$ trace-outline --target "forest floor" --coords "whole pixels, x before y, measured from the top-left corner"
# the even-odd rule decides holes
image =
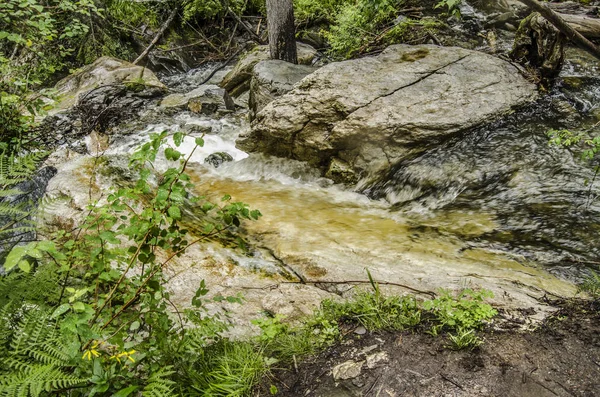
[[[427,334],[406,332],[397,333],[377,332],[360,335],[350,331],[342,342],[290,368],[275,371],[257,393],[262,396],[270,395],[273,384],[277,389],[277,395],[288,397],[337,397],[444,396],[600,396],[600,302],[578,301],[555,302],[558,311],[532,331],[487,331],[483,332],[484,344],[472,350],[454,351],[447,348],[448,340],[442,336],[435,337]],[[338,380],[334,379],[333,373],[337,374]],[[334,368],[345,363],[343,367]]]

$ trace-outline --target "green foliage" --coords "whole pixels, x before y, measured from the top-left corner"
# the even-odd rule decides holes
[[[382,27],[392,22],[397,15],[397,11],[405,2],[401,0],[362,0],[356,3],[352,2],[347,2],[339,8],[339,12],[336,16],[335,20],[326,36],[331,47],[332,54],[338,57],[345,58],[349,58],[359,52],[363,52],[373,40],[377,38]]]
[[[547,133],[550,139],[550,145],[569,147],[582,143],[585,148],[582,153],[582,158],[586,160],[593,160],[600,150],[600,135],[589,137],[590,132],[594,131],[597,125],[594,125],[591,129],[584,131],[576,131],[576,132],[565,129],[558,130],[554,129],[549,130]]]
[[[450,343],[448,347],[454,350],[472,349],[479,346],[483,343],[483,340],[477,336],[474,329],[467,329],[459,327],[454,334],[449,334],[449,339]]]
[[[208,350],[203,363],[203,371],[197,371],[203,373],[202,382],[195,387],[204,397],[240,397],[249,395],[252,389],[266,372],[269,364],[260,350],[254,344],[243,342],[222,341],[221,343],[211,346]]]
[[[89,31],[89,26],[83,21],[88,21],[92,15],[99,12],[93,0],[51,0],[47,1],[29,0],[5,0],[0,5],[0,70],[2,77],[0,84],[6,86],[9,92],[15,93],[26,87],[39,84],[64,67],[64,59],[72,55],[76,47],[81,44]]]
[[[329,316],[344,320],[357,322],[369,330],[376,330],[380,329],[393,330],[402,330],[413,327],[419,324],[421,320],[421,312],[414,297],[404,297],[396,296],[384,297],[376,293],[363,292],[356,295],[353,300],[342,304],[330,301],[326,301],[323,306],[323,311]]]
[[[228,1],[220,0],[185,0],[183,3],[183,17],[184,21],[194,20],[192,19],[210,20],[223,17],[228,11],[228,6],[235,13],[240,16],[246,9],[248,2],[243,0],[232,0]]]
[[[429,311],[434,315],[437,322],[443,327],[452,330],[461,328],[467,330],[481,328],[485,321],[489,320],[497,314],[497,311],[488,304],[483,301],[494,296],[491,292],[485,290],[477,291],[470,289],[464,289],[455,297],[448,291],[443,291],[440,297],[423,303],[423,308]]]
[[[13,248],[4,264],[9,273],[0,276],[1,334],[7,342],[2,345],[3,357],[8,357],[0,373],[1,395],[11,396],[46,395],[51,392],[63,394],[74,387],[85,395],[106,394],[124,396],[141,391],[143,396],[189,395],[190,390],[201,390],[207,379],[220,379],[219,367],[228,368],[235,372],[238,367],[224,358],[212,361],[217,368],[205,368],[206,350],[223,340],[221,333],[227,328],[217,316],[207,316],[204,309],[205,284],[200,284],[191,308],[175,320],[170,313],[170,300],[162,270],[174,258],[180,255],[190,246],[232,230],[244,220],[259,219],[260,212],[249,209],[246,204],[233,202],[227,197],[218,205],[190,193],[193,186],[185,171],[189,157],[177,150],[185,138],[181,132],[173,135],[173,145],[161,150],[170,136],[157,133],[131,157],[130,167],[140,175],[135,185],[114,191],[103,205],[93,204],[84,223],[73,230],[59,230],[50,241],[37,241]],[[202,232],[192,237],[180,224],[186,214],[181,210],[189,202],[205,208],[207,214]],[[159,176],[154,175],[152,164],[163,153],[172,166]],[[216,297],[234,302],[240,302],[236,297]],[[202,138],[196,138],[196,146],[204,145]],[[29,282],[40,283],[39,287],[28,287]],[[163,259],[158,261],[159,251]]]
[[[325,0],[321,1],[313,0],[294,0],[294,11],[296,22],[300,24],[303,24],[321,20],[332,24],[335,20],[335,16],[338,14],[340,7],[349,2],[346,0]]]
[[[28,193],[19,189],[18,185],[28,180],[33,176],[42,160],[46,157],[47,153],[40,151],[29,153],[24,152],[20,155],[16,153],[17,148],[10,146],[6,143],[0,143],[0,247],[3,251],[20,240],[21,236],[35,231],[35,223],[32,219],[35,212],[34,204],[31,200],[24,197]],[[24,262],[21,266],[29,266]],[[25,248],[17,247],[18,251]]]
[[[449,332],[450,346],[455,349],[472,348],[480,345],[482,342],[474,332],[481,328],[485,322],[490,320],[497,315],[497,311],[490,305],[484,302],[485,299],[493,297],[492,292],[485,290],[477,291],[470,289],[464,289],[455,297],[448,291],[442,291],[441,296],[433,300],[423,302],[423,309],[428,311],[432,318],[432,324],[429,332],[433,335],[437,335],[440,331],[444,330]]]
[[[459,6],[461,4],[462,0],[440,0],[435,6],[434,8],[446,8],[448,14],[452,15],[456,17],[460,17],[461,16]]]
[[[65,339],[57,330],[56,325],[46,310],[31,308],[18,314],[10,313],[5,305],[0,312],[0,318],[2,326],[3,343],[0,348],[0,352],[3,358],[0,363],[0,395],[7,396],[39,396],[51,391],[72,388],[86,381],[72,373],[72,366],[78,359],[79,354],[77,342],[71,339]]]
[[[402,16],[399,11],[403,8],[420,5],[417,1],[405,0],[329,0],[325,1],[309,0],[294,0],[296,23],[301,27],[317,24],[321,27],[321,33],[330,46],[329,54],[338,59],[345,59],[392,44],[409,42],[414,43],[425,42],[442,24],[433,18],[414,19]]]

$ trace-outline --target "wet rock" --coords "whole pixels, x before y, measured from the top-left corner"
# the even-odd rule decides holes
[[[235,104],[231,98],[225,90],[215,85],[203,85],[187,93],[183,94],[178,93],[169,95],[161,101],[160,106],[163,110],[183,110],[187,108],[194,113],[201,114],[210,115],[215,113],[219,110],[235,110]]]
[[[91,64],[83,67],[75,73],[58,82],[55,87],[59,100],[55,107],[58,110],[63,110],[71,107],[77,103],[81,94],[102,86],[113,85],[120,85],[127,82],[143,82],[146,87],[154,89],[153,91],[166,92],[166,87],[158,79],[151,70],[133,64],[129,62],[110,57],[101,57]]]
[[[235,66],[224,78],[220,86],[229,92],[232,97],[236,97],[247,91],[250,87],[250,81],[252,77],[254,68],[259,62],[271,59],[268,46],[264,45],[262,46],[257,46],[242,57]],[[298,59],[298,63],[304,65],[310,65],[317,55],[317,51],[309,45],[298,42],[297,45]]]
[[[185,133],[193,135],[198,135],[207,134],[213,132],[213,130],[212,126],[210,122],[206,122],[206,124],[188,124],[184,125],[182,129]]]
[[[356,174],[352,168],[348,163],[344,161],[334,157],[332,158],[325,176],[326,177],[335,181],[341,183],[348,185],[352,185],[358,183],[358,178]]]
[[[363,335],[367,333],[367,331],[365,327],[363,326],[358,326],[354,331],[355,334],[359,335]]]
[[[518,23],[519,17],[513,11],[510,11],[497,15],[494,17],[489,19],[485,24],[486,28],[494,27],[501,28],[505,28],[507,24],[513,24]]]
[[[118,126],[124,121],[130,122],[138,117],[140,110],[153,98],[162,95],[162,91],[141,85],[115,84],[97,88],[80,95],[78,103],[71,111],[81,123],[80,134],[87,135],[95,131],[103,133],[111,134],[113,129]]]
[[[319,307],[321,303],[324,299],[333,299],[334,295],[314,287],[305,285],[285,284],[281,284],[277,290],[271,292],[263,297],[261,303],[262,309],[275,314],[279,314],[285,317],[287,321],[292,321],[300,319],[313,313],[315,309]]]
[[[254,119],[257,113],[276,98],[290,91],[294,85],[318,68],[306,65],[298,65],[279,60],[268,60],[259,62],[253,69],[253,74],[250,85],[249,98],[250,120]]]
[[[319,168],[337,181],[346,183],[351,170],[356,176],[368,181],[401,161],[435,146],[452,137],[511,112],[514,108],[534,101],[537,97],[536,87],[522,77],[517,68],[507,62],[483,53],[452,47],[395,45],[390,47],[378,56],[329,64],[306,77],[289,92],[267,105],[257,116],[250,131],[241,135],[237,143],[241,149],[251,152],[258,152],[305,161]]]
[[[211,165],[215,168],[217,168],[226,162],[230,162],[233,161],[233,157],[227,153],[223,152],[218,152],[210,155],[206,158],[204,162]]]
[[[350,360],[336,366],[332,370],[332,374],[335,381],[342,380],[352,379],[357,377],[361,374],[363,365],[364,365],[365,361],[356,362],[352,360]]]

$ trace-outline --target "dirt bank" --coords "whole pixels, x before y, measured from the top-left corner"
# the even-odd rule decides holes
[[[534,396],[600,396],[600,302],[577,301],[573,302],[555,302],[559,310],[532,332],[487,330],[483,335],[485,343],[473,351],[453,351],[443,347],[448,343],[444,337],[435,337],[422,333],[368,333],[361,336],[351,331],[343,342],[304,362],[298,363],[297,368],[275,372],[270,380],[265,383],[256,395],[270,395],[271,384],[276,386],[280,396],[350,397],[367,396]],[[342,375],[335,367],[351,360],[361,373],[352,377],[351,370]],[[349,378],[334,380],[333,372],[340,376]]]

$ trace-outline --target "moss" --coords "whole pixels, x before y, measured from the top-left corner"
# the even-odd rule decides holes
[[[407,62],[414,62],[420,59],[424,58],[429,54],[429,50],[425,48],[422,48],[415,51],[407,53],[404,53],[401,58],[402,61]]]

